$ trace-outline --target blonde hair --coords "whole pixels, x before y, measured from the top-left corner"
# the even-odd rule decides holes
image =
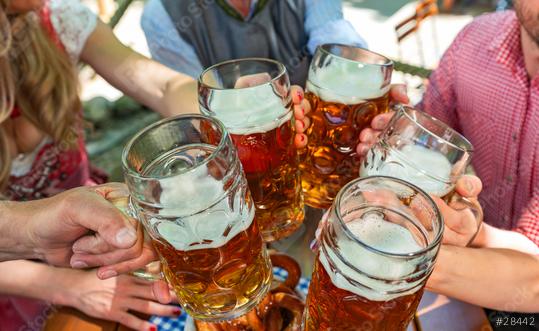
[[[8,181],[11,167],[11,157],[8,146],[8,140],[5,130],[1,125],[10,116],[15,103],[23,116],[39,129],[49,136],[57,143],[70,148],[76,146],[78,137],[77,119],[80,113],[81,105],[78,93],[78,80],[75,66],[68,57],[53,41],[46,33],[40,23],[35,13],[29,13],[17,15],[8,15],[7,10],[8,0],[0,0],[0,190],[4,189]]]

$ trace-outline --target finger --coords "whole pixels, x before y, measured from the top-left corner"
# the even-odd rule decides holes
[[[482,190],[482,184],[481,180],[477,177],[472,175],[462,175],[457,181],[455,189],[457,193],[464,197],[469,198],[476,198]]]
[[[304,114],[306,115],[310,113],[311,109],[311,107],[310,103],[307,99],[303,99],[301,102],[301,106],[302,106],[304,110]]]
[[[431,196],[437,205],[439,210],[442,215],[444,220],[444,224],[449,228],[458,233],[462,233],[465,225],[459,212],[455,210],[449,206],[440,198],[435,196]]]
[[[92,187],[95,191],[99,193],[109,201],[115,199],[121,198],[129,196],[129,191],[126,185],[122,183],[113,182],[109,183],[95,186]]]
[[[356,149],[356,150],[359,156],[362,157],[366,155],[371,147],[372,147],[372,145],[364,143],[359,143]]]
[[[169,304],[172,300],[172,298],[169,287],[167,283],[163,281],[157,281],[153,282],[152,287],[153,297],[159,302],[163,304]]]
[[[295,123],[296,132],[298,133],[302,133],[304,132],[309,128],[310,124],[310,119],[307,117],[306,117],[302,120],[296,120]]]
[[[304,100],[304,92],[302,88],[300,86],[294,85],[293,87],[292,85],[290,92],[292,97],[292,101],[294,105],[301,105],[303,100]]]
[[[371,123],[371,128],[375,130],[382,130],[387,126],[391,119],[394,115],[394,111],[391,112],[382,114],[381,114],[374,117]]]
[[[73,268],[107,266],[116,264],[139,257],[141,254],[144,243],[144,235],[142,230],[142,226],[138,222],[137,227],[137,244],[125,249],[115,249],[107,251],[103,253],[94,254],[87,251],[92,249],[90,247],[86,250],[81,249],[82,244],[78,244],[78,241],[87,242],[91,242],[93,241],[82,238],[73,244],[78,248],[71,258],[71,265]],[[106,278],[109,278],[116,275],[112,275]]]
[[[146,248],[135,258],[130,260],[123,260],[125,261],[113,265],[109,265],[98,269],[98,277],[101,279],[106,279],[118,274],[127,273],[139,269],[143,268],[149,263],[156,260],[157,256],[153,250]]]
[[[392,100],[392,101],[407,104],[411,103],[407,94],[407,90],[406,85],[402,84],[393,84],[391,87],[390,92],[390,96]]]
[[[141,299],[152,300],[157,300],[152,289],[154,281],[150,281],[136,276],[127,275],[123,275],[124,277],[128,277],[129,281],[131,284],[131,289],[130,291],[131,295]]]
[[[85,236],[77,240],[73,245],[72,249],[74,253],[91,254],[102,254],[116,249],[108,243],[98,234],[90,236]]]
[[[305,147],[307,145],[308,141],[307,136],[303,133],[299,133],[295,135],[294,143],[296,147],[296,148],[300,149]]]
[[[255,74],[247,75],[243,76],[238,79],[235,84],[235,88],[243,88],[257,86],[268,82],[271,81],[271,76],[267,73],[257,73],[259,74]]]
[[[127,299],[126,305],[129,309],[149,315],[170,316],[178,316],[181,314],[181,310],[177,307],[169,305],[165,305],[149,300],[145,300],[133,298]]]
[[[133,315],[123,311],[117,313],[117,315],[114,320],[131,329],[135,330],[156,331],[157,329],[155,325],[147,321],[145,321]]]
[[[369,128],[365,128],[367,129],[362,130],[360,134],[360,140],[362,143],[373,144],[376,142],[380,133],[379,131],[376,131]]]
[[[442,239],[442,244],[445,244],[457,246],[464,246],[464,243],[461,236],[446,225],[444,227],[444,231]]]

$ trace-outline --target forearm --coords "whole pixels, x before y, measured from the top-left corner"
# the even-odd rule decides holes
[[[185,113],[197,112],[198,105],[196,101],[197,91],[197,83],[193,78],[175,71],[132,50],[121,43],[114,35],[111,29],[99,21],[96,29],[90,36],[81,54],[81,59],[86,62],[111,84],[126,94],[164,116],[170,116]]]
[[[0,293],[9,295],[22,296],[54,303],[58,303],[58,298],[60,292],[55,285],[61,282],[58,276],[58,269],[46,264],[23,260],[0,262]]]
[[[502,249],[479,249],[450,246],[443,246],[440,251],[434,271],[426,285],[429,290],[480,306],[495,309],[507,311],[534,312],[539,311],[539,257],[515,251]]]
[[[518,232],[499,229],[491,226],[487,224],[483,224],[479,233],[473,243],[473,247],[501,248],[510,249],[532,254],[539,254],[539,247],[526,236]]]
[[[21,203],[5,201],[1,201],[0,204],[0,262],[11,260],[22,259],[39,258],[35,248],[31,243],[30,233],[27,228],[27,224],[30,222],[29,217],[25,216],[22,209]]]

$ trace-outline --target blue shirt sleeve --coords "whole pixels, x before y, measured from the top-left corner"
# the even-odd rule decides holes
[[[344,19],[341,0],[305,0],[306,9],[304,26],[309,38],[307,46],[310,53],[314,54],[317,46],[326,43],[338,43],[351,45],[366,48],[367,44],[363,38],[359,35],[351,24]]]
[[[160,0],[150,0],[145,6],[141,20],[141,25],[145,35],[152,58],[165,65],[178,71],[197,79],[203,68],[193,47],[188,43],[182,39],[169,15]]]

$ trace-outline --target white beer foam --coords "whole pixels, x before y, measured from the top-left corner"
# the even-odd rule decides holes
[[[219,90],[213,93],[210,102],[210,108],[217,118],[222,121],[231,134],[242,135],[267,132],[279,126],[286,121],[291,119],[292,112],[283,105],[283,101],[281,97],[275,93],[271,85],[266,84],[258,86],[240,89]]]
[[[336,62],[322,68],[318,68],[315,73],[311,67],[306,87],[307,90],[313,93],[326,102],[333,102],[351,105],[360,103],[368,99],[373,99],[381,97],[389,91],[390,85],[383,87],[384,81],[384,75],[380,67],[372,65],[366,65],[351,61],[344,62]]]
[[[160,179],[162,191],[160,200],[163,205],[170,206],[159,211],[159,217],[155,217],[150,220],[151,225],[160,236],[178,250],[186,251],[207,248],[216,248],[224,245],[235,236],[249,227],[254,220],[254,208],[239,208],[243,194],[236,194],[231,208],[228,196],[224,197],[223,183],[211,176],[205,166],[200,166],[184,174],[174,177]],[[200,212],[211,207],[211,211]]]
[[[360,176],[363,177],[377,175],[383,175],[398,178],[413,184],[430,194],[440,197],[444,196],[452,189],[451,178],[452,165],[449,161],[443,154],[439,152],[420,145],[405,145],[399,152],[389,149],[387,154],[384,160],[379,148],[372,148],[367,154],[366,159],[370,163],[367,169],[363,163],[360,170]],[[414,166],[410,165],[411,162]]]
[[[389,284],[384,281],[367,277],[365,273],[375,278],[390,279],[402,279],[413,273],[422,259],[408,260],[399,259],[377,254],[347,238],[340,238],[338,242],[339,252],[344,259],[365,274],[359,273],[349,267],[327,246],[320,250],[319,260],[330,277],[333,284],[337,287],[373,301],[385,301],[416,292],[419,288],[413,288],[421,281],[411,282],[403,281],[399,283]],[[380,214],[369,214],[360,219],[351,221],[347,223],[348,228],[359,240],[373,248],[388,253],[398,253],[403,254],[416,252],[423,249],[414,239],[410,232],[401,226],[384,220]],[[339,271],[333,272],[328,261],[328,257]],[[351,283],[343,275],[364,286],[362,287]],[[388,294],[384,292],[390,292],[402,289],[403,293],[393,294]]]

